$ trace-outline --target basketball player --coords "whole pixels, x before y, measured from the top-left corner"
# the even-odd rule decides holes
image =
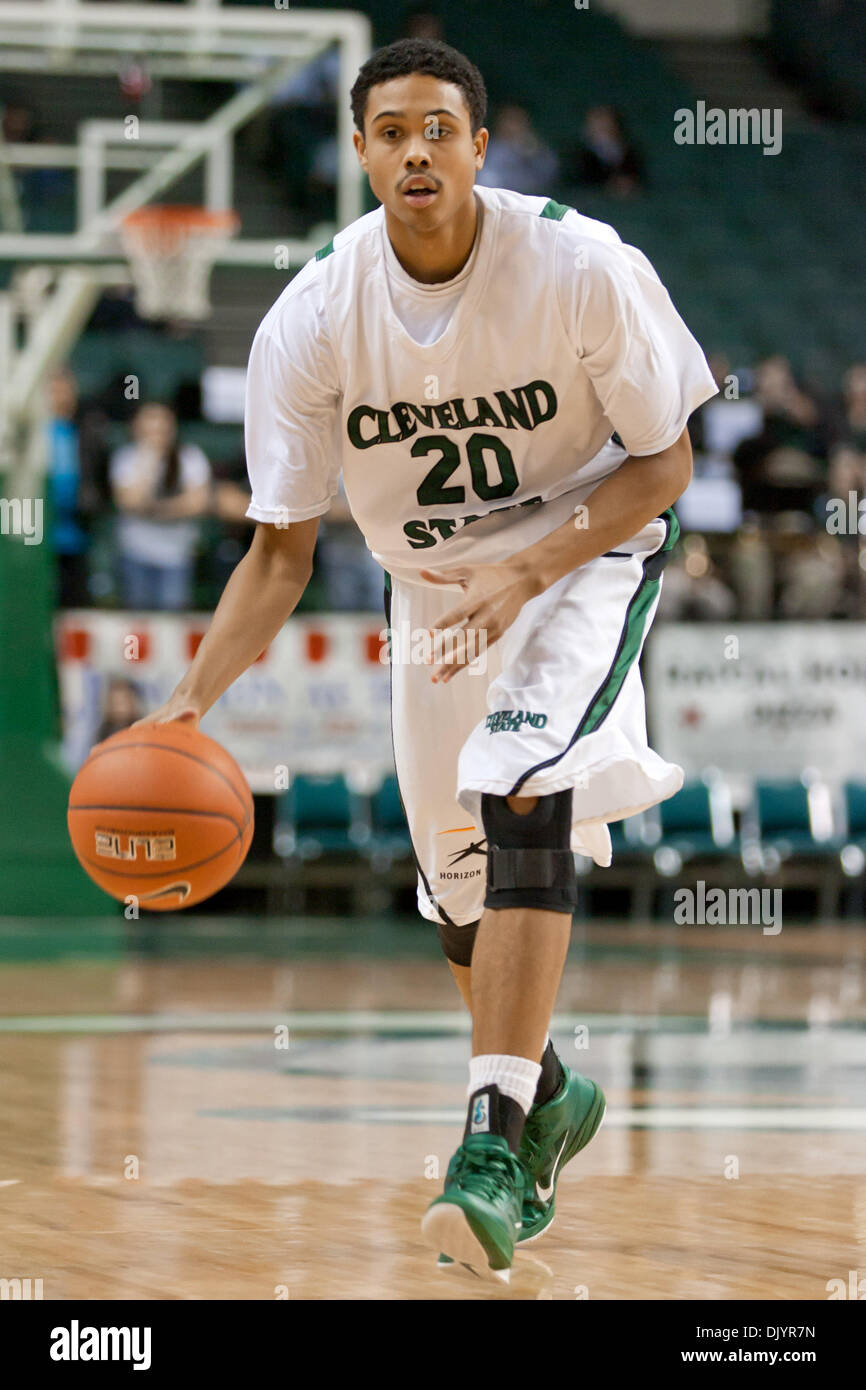
[[[191,668],[153,720],[198,719],[257,657],[292,613],[310,577],[317,527],[342,479],[352,512],[384,574],[391,647],[393,739],[397,773],[417,861],[419,912],[433,924],[474,1023],[466,1129],[422,1230],[441,1258],[507,1278],[516,1245],[550,1226],[560,1170],[594,1136],[605,1110],[601,1088],[561,1063],[547,1035],[577,901],[573,852],[610,864],[609,825],[677,792],[683,773],[648,748],[638,660],[678,528],[671,506],[692,476],[686,419],[717,390],[707,363],[647,259],[609,227],[551,200],[473,185],[487,148],[485,84],[471,61],[441,41],[406,39],[374,53],[352,88],[356,152],[381,206],[336,234],[297,275],[262,321],[250,354],[245,428],[255,539],[230,579]]]

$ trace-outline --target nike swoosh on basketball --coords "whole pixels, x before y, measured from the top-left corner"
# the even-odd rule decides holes
[[[151,893],[142,895],[138,895],[140,901],[150,901],[176,893],[180,894],[181,901],[190,894],[191,888],[188,882],[173,883]]]
[[[553,1192],[557,1170],[560,1160],[568,1139],[568,1135],[566,1134],[554,1163],[549,1187],[543,1188],[539,1185],[537,1189],[538,1196],[540,1200],[545,1201],[549,1200]]]

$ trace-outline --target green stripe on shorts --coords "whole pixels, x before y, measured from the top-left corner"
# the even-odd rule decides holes
[[[577,738],[593,732],[600,726],[615,701],[640,650],[644,634],[647,615],[660,591],[661,576],[650,578],[645,573],[629,603],[617,651],[605,681],[596,693],[585,713],[577,732]],[[680,532],[679,523],[672,508],[668,508],[662,515],[668,529],[666,540],[655,554],[670,552],[677,542]]]

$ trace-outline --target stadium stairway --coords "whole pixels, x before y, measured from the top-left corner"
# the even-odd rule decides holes
[[[705,38],[656,40],[655,47],[669,68],[710,106],[783,110],[785,129],[815,128],[816,123],[804,107],[797,89],[774,73],[767,64],[767,53],[763,46],[742,40],[716,40]]]
[[[866,191],[860,125],[816,121],[766,60],[770,51],[759,44],[660,42],[637,39],[599,9],[576,13],[544,0],[501,0],[492,26],[486,4],[441,0],[446,38],[469,54],[485,73],[494,124],[497,105],[514,100],[526,105],[540,134],[560,151],[576,144],[585,108],[600,101],[617,104],[647,158],[649,185],[642,197],[624,201],[564,184],[549,193],[615,226],[623,238],[646,251],[671,293],[675,303],[707,351],[726,351],[735,369],[773,351],[784,352],[819,384],[835,388],[846,365],[865,354],[866,291],[860,275],[863,201]],[[214,317],[202,332],[203,359],[224,365],[243,365],[257,323],[291,277],[290,270],[220,268],[213,281]],[[784,155],[768,156],[754,146],[717,148],[679,146],[672,139],[673,112],[702,98],[723,108],[758,106],[784,110]],[[263,164],[265,115],[236,141],[237,203],[245,235],[281,242],[292,224],[279,172]],[[122,116],[129,104],[114,79],[76,79],[58,112],[47,75],[35,75],[26,93],[49,136],[89,115]],[[225,86],[168,82],[143,100],[141,115],[202,117],[226,96]],[[368,0],[376,44],[389,42],[400,31],[389,0]],[[192,174],[170,193],[174,202],[200,198],[200,177]],[[519,38],[523,57],[518,74],[507,54]],[[50,210],[53,218],[70,215],[59,204]],[[0,96],[13,84],[1,79]]]

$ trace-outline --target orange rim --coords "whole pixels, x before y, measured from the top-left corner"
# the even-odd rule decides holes
[[[142,241],[152,240],[157,246],[168,240],[181,239],[197,233],[220,235],[232,235],[241,226],[238,214],[231,210],[217,211],[198,206],[172,205],[146,205],[123,217],[122,226],[124,232],[132,234]]]

